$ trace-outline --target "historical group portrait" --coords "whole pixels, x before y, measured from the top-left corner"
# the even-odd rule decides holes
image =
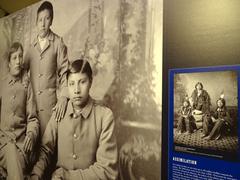
[[[173,123],[174,143],[175,151],[185,151],[191,153],[204,155],[219,158],[227,158],[234,159],[236,156],[238,148],[238,135],[237,131],[238,123],[238,71],[234,70],[230,71],[199,72],[180,73],[174,74],[174,119]]]
[[[109,179],[134,179],[152,180],[160,178],[161,152],[161,138],[162,52],[162,0],[141,1],[127,0],[72,0],[68,1],[60,0],[48,0],[39,2],[1,19],[0,20],[0,121],[0,179],[18,180],[63,179],[70,180]]]

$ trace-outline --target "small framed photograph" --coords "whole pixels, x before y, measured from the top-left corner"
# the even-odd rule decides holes
[[[171,118],[169,119],[170,135],[170,141],[173,152],[181,152],[216,158],[230,160],[234,161],[237,160],[238,150],[238,132],[239,110],[238,102],[239,92],[239,78],[240,66],[227,66],[223,67],[211,67],[203,68],[181,69],[175,69],[170,71],[170,114]]]
[[[169,115],[168,158],[168,173],[169,179],[194,179],[198,178],[209,179],[221,178],[232,179],[239,179],[239,175],[238,171],[240,159],[239,142],[239,102],[240,65],[234,66],[222,66],[180,69],[171,69],[169,72]]]

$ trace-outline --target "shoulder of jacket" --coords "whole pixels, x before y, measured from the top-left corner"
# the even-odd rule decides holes
[[[93,105],[96,106],[104,106],[104,102],[102,100],[98,100],[92,99]]]
[[[93,100],[93,106],[98,110],[105,114],[106,113],[112,113],[112,110],[108,107],[107,107],[103,101],[99,100]]]
[[[61,37],[57,34],[53,32],[52,31],[54,38],[59,40],[63,38]]]
[[[53,39],[53,41],[62,42],[63,42],[63,38],[61,37],[57,34],[51,31]]]

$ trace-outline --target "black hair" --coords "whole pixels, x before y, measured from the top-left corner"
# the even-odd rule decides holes
[[[76,59],[78,60],[74,60],[71,64],[68,71],[67,72],[67,79],[68,77],[71,73],[86,73],[88,77],[90,80],[91,82],[92,80],[92,69],[88,61],[81,59]]]
[[[220,101],[223,103],[223,107],[227,106],[226,105],[226,103],[225,99],[221,98],[219,98],[216,102],[217,106],[219,105],[217,104],[219,100]]]
[[[47,1],[44,1],[39,7],[37,11],[37,18],[38,20],[38,15],[41,11],[46,10],[48,10],[50,14],[51,18],[51,22],[53,19],[53,7],[51,3]]]
[[[17,51],[18,51],[19,47],[22,51],[23,53],[23,48],[22,44],[18,42],[14,42],[11,46],[7,53],[7,62],[9,62],[12,54],[13,53]]]
[[[197,86],[200,85],[203,90],[203,84],[201,82],[197,82],[195,86],[195,89],[197,89]]]

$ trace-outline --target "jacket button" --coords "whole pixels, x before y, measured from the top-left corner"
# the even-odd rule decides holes
[[[38,95],[40,95],[42,92],[43,91],[38,91]]]
[[[79,116],[78,115],[74,113],[73,116],[74,120],[75,119]]]
[[[77,134],[75,134],[73,135],[75,139],[77,138]]]
[[[42,77],[43,74],[39,74],[38,76],[39,78]]]
[[[14,94],[12,98],[15,99],[16,98],[16,94],[15,96]]]
[[[73,159],[77,159],[77,155],[75,154],[73,154]]]

